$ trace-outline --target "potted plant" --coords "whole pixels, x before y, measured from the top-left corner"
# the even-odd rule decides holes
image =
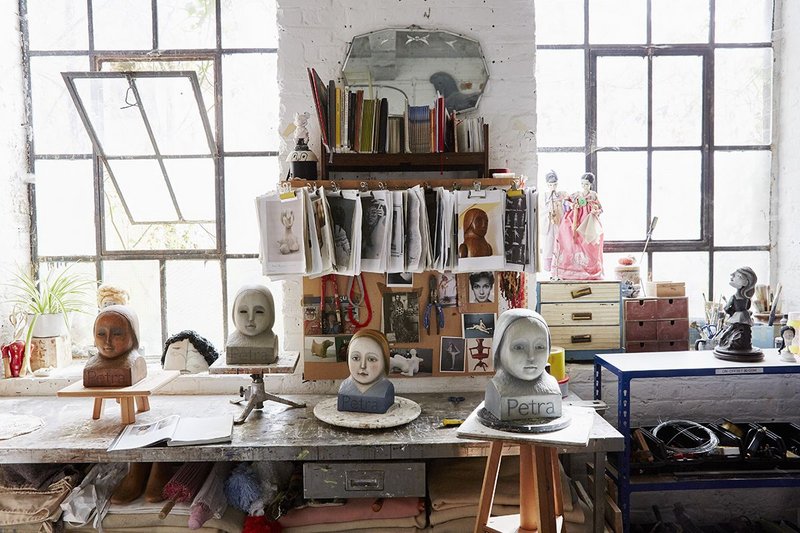
[[[96,284],[94,280],[84,274],[72,270],[72,264],[64,268],[49,271],[47,276],[36,281],[31,274],[21,270],[13,274],[11,281],[6,284],[12,288],[13,293],[9,301],[17,312],[24,313],[27,317],[25,335],[25,352],[21,376],[31,372],[30,363],[31,340],[34,336],[39,337],[56,336],[69,331],[69,313],[86,311],[87,303],[85,298]]]

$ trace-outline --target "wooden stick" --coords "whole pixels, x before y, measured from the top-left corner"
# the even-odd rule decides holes
[[[161,510],[158,515],[161,520],[165,519],[171,511],[174,506],[176,502],[176,501],[172,500],[168,500]]]

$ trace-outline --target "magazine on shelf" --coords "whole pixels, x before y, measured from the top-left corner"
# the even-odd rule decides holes
[[[153,422],[127,425],[109,447],[107,451],[124,450],[162,445],[171,446],[185,446],[228,442],[232,440],[233,422],[233,415],[224,415],[209,417],[184,417],[177,415],[172,415]]]

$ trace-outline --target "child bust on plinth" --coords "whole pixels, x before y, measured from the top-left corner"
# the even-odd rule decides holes
[[[388,341],[383,333],[370,329],[361,329],[354,334],[349,342],[348,353],[348,364],[351,376],[343,381],[338,392],[337,407],[339,411],[374,413],[384,414],[394,403],[394,386],[387,377],[390,363]]]
[[[274,302],[272,294],[266,286],[258,284],[243,285],[237,293],[233,301],[232,312],[233,323],[236,329],[229,334],[226,344],[226,363],[231,364],[270,364],[276,361],[278,353],[278,339],[272,330],[275,318]]]
[[[83,373],[83,387],[126,387],[137,383],[147,376],[147,366],[144,357],[138,352],[139,342],[139,324],[138,317],[132,308],[124,305],[110,305],[103,308],[96,318],[93,331],[98,354],[91,357],[85,365]]]
[[[484,408],[500,421],[513,421],[559,418],[562,414],[561,392],[557,380],[545,371],[550,352],[550,338],[548,326],[540,314],[528,309],[510,309],[499,316],[493,336],[495,375],[487,385]]]

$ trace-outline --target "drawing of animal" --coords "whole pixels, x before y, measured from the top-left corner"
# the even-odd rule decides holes
[[[292,227],[294,222],[294,213],[290,210],[284,210],[281,214],[281,222],[285,229],[284,234],[284,238],[277,241],[280,253],[285,255],[299,251],[299,241],[292,231]]]
[[[411,377],[412,376],[419,372],[419,364],[424,360],[413,353],[409,359],[401,354],[395,354],[391,356],[391,370],[399,370],[403,375]]]
[[[311,349],[312,355],[322,358],[326,358],[327,354],[328,348],[334,344],[334,341],[330,340],[325,340],[320,343],[315,340],[312,340]]]

